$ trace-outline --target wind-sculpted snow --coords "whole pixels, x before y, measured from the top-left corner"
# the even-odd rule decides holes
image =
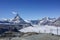
[[[48,26],[46,25],[46,26],[34,26],[34,27],[32,27],[30,26],[30,27],[27,27],[22,29],[18,31],[25,32],[26,33],[26,32],[37,32],[37,33],[52,33],[52,34],[56,34],[56,35],[58,34],[58,35],[60,35],[60,27],[55,27],[55,26]],[[58,33],[57,33],[57,30],[58,30]],[[58,29],[57,28],[58,28]]]

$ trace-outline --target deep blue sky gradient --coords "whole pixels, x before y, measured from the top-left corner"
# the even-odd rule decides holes
[[[0,0],[0,18],[14,18],[12,17],[16,16],[11,13],[14,12],[14,11],[19,13],[20,16],[24,19],[40,19],[44,17],[59,17],[60,15],[60,0]]]

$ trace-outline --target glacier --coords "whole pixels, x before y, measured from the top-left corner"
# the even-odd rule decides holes
[[[41,26],[37,25],[34,25],[34,27],[30,26],[22,29],[18,31],[25,32],[23,33],[31,32],[42,33],[49,33],[57,35],[60,35],[60,27],[53,26],[49,26],[47,25],[43,26],[39,25]]]

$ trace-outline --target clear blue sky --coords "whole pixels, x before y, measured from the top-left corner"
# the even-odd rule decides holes
[[[16,16],[11,13],[15,11],[18,12],[20,16],[24,19],[39,19],[45,17],[59,17],[60,15],[60,1],[58,0],[0,0],[0,18],[14,18],[12,17]]]

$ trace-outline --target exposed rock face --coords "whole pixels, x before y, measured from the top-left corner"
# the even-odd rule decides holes
[[[17,23],[26,23],[19,15],[18,13],[13,20],[12,21],[12,22]]]
[[[48,25],[52,26],[50,25],[56,26],[60,26],[60,16],[59,18],[55,19],[57,18],[45,18],[40,21],[40,24],[43,25]]]

